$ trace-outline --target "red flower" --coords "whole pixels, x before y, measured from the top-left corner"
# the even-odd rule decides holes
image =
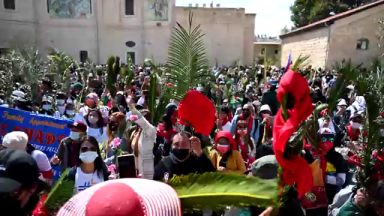
[[[174,85],[171,83],[166,84],[171,87],[172,86]]]

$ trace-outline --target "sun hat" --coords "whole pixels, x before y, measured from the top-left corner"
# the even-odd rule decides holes
[[[341,99],[337,105],[338,106],[347,106],[347,104],[345,100],[346,99]]]
[[[28,142],[28,136],[25,132],[19,131],[14,131],[5,135],[3,139],[2,145],[7,148],[10,149],[21,150],[25,150],[27,146]]]
[[[149,216],[167,215],[170,216],[182,216],[180,201],[176,192],[172,187],[164,183],[151,180],[136,178],[126,178],[124,179],[110,180],[91,187],[79,193],[73,197],[61,208],[57,214],[57,216],[93,216],[116,215]]]

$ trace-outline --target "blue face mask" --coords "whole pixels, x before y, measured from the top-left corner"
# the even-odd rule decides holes
[[[43,109],[49,111],[47,110],[51,110],[52,109],[52,105],[48,104],[46,104],[42,106]]]

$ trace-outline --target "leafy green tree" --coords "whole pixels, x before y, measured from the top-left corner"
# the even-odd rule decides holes
[[[364,4],[371,3],[377,0],[336,0],[338,1],[332,0],[295,0],[294,4],[290,8],[292,13],[291,18],[292,22],[294,23],[295,27],[301,27],[318,21],[329,17],[335,14],[341,13],[346,11],[360,6]]]

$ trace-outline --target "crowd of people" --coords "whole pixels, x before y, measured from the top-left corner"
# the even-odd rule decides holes
[[[73,76],[70,92],[56,91],[54,82],[47,78],[43,79],[38,93],[39,103],[32,103],[28,86],[17,83],[10,98],[0,95],[0,106],[62,118],[71,119],[69,136],[61,140],[56,154],[50,158],[30,144],[27,133],[16,131],[6,134],[0,147],[0,215],[33,215],[41,194],[47,187],[44,181],[53,177],[52,167],[59,166],[61,172],[70,169],[67,177],[75,182],[74,197],[63,208],[56,215],[99,215],[101,214],[70,213],[67,207],[93,201],[84,194],[89,190],[101,190],[94,185],[109,185],[103,182],[124,181],[116,174],[108,168],[117,160],[111,145],[117,137],[120,141],[120,147],[123,153],[134,155],[134,168],[138,178],[160,181],[165,183],[175,175],[212,172],[233,173],[267,179],[277,179],[279,165],[274,155],[273,144],[273,134],[274,120],[280,106],[277,96],[279,81],[285,72],[284,68],[269,68],[227,67],[212,69],[216,74],[215,87],[205,91],[208,86],[198,85],[194,90],[206,95],[217,107],[216,121],[209,136],[191,132],[188,128],[181,131],[177,128],[178,101],[170,100],[160,124],[154,125],[149,121],[148,94],[151,69],[136,66],[135,76],[130,87],[118,82],[116,96],[112,98],[105,84],[105,78],[91,73],[86,84],[80,82]],[[299,200],[303,209],[300,213],[285,213],[286,215],[329,216],[364,215],[371,216],[384,214],[384,209],[380,200],[384,200],[384,185],[382,180],[378,180],[365,191],[356,189],[356,164],[350,163],[348,159],[359,151],[362,126],[364,122],[366,106],[364,97],[356,94],[352,84],[347,86],[337,104],[337,109],[331,117],[323,111],[318,121],[321,150],[313,148],[313,140],[304,136],[304,149],[301,155],[311,167],[314,180],[314,188]],[[311,88],[312,104],[324,103],[328,101],[331,89],[335,87],[338,76],[334,71],[320,69],[315,69],[317,76],[307,82]],[[133,206],[126,215],[181,215],[180,210],[165,211],[161,202],[155,202],[151,208],[152,214],[137,213]],[[233,209],[212,212],[208,215],[239,215],[244,209]],[[256,208],[250,208],[247,215],[271,215],[271,207],[264,212]],[[124,215],[104,211],[103,215]],[[224,94],[229,87],[232,94]],[[148,183],[148,187],[151,188],[156,183]],[[250,72],[257,70],[256,75]],[[85,199],[80,201],[81,194]],[[196,212],[192,215],[204,214]]]

